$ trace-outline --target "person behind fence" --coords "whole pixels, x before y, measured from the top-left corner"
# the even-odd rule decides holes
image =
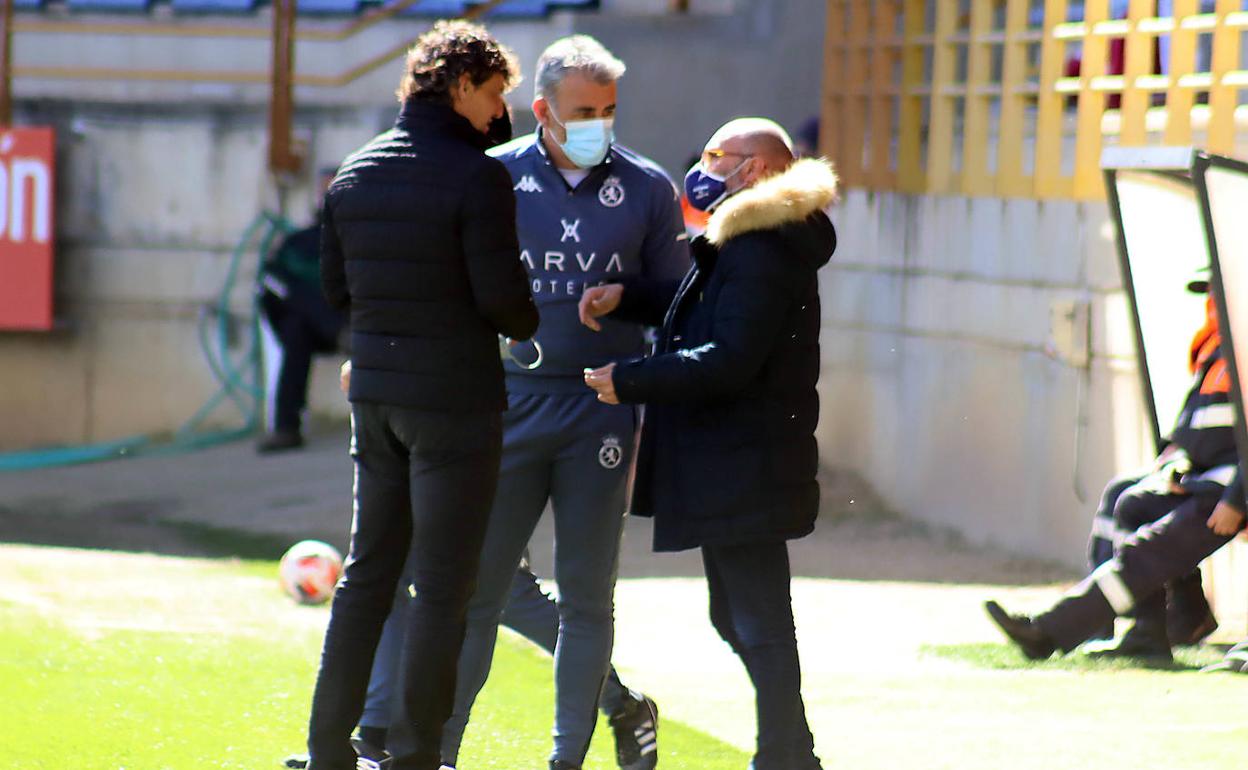
[[[320,240],[323,193],[337,170],[331,168],[321,170],[316,219],[312,225],[288,234],[269,258],[261,265],[259,306],[265,393],[265,434],[257,446],[258,452],[265,453],[296,449],[303,445],[302,419],[307,399],[308,382],[314,354],[336,352],[346,319],[343,313],[329,305],[320,288]]]
[[[1207,300],[1208,333],[1197,336],[1191,356],[1195,380],[1155,471],[1121,491],[1114,506],[1114,528],[1127,534],[1114,544],[1112,558],[1107,559],[1049,609],[1034,617],[1011,614],[993,600],[985,604],[990,617],[1027,658],[1046,659],[1059,649],[1066,654],[1096,636],[1118,616],[1133,616],[1134,624],[1120,640],[1087,644],[1088,655],[1145,657],[1167,661],[1173,657],[1166,618],[1166,583],[1191,574],[1202,561],[1231,540],[1244,527],[1246,505],[1233,432],[1234,408],[1230,400],[1230,375],[1222,351],[1213,298]]]
[[[794,160],[790,138],[774,121],[756,118],[731,121],[713,135],[684,183],[692,204],[712,211],[706,234],[693,241],[694,266],[681,282],[660,283],[633,278],[587,291],[580,304],[583,322],[596,329],[602,317],[663,325],[653,357],[619,360],[583,375],[604,403],[646,404],[630,512],[654,517],[654,548],[662,552],[701,548],[709,589],[711,623],[744,663],[756,693],[757,744],[751,767],[755,770],[817,770],[821,767],[805,715],[790,593],[791,577],[787,541],[811,533],[819,505],[818,454],[814,432],[818,420],[821,317],[817,270],[829,261],[836,245],[835,229],[823,210],[836,199],[837,179],[828,163],[819,159]]]
[[[519,257],[513,185],[505,165],[485,154],[489,124],[505,112],[504,92],[520,78],[513,54],[481,27],[463,21],[438,23],[409,50],[399,95],[401,109],[395,125],[345,159],[326,196],[322,237],[322,285],[331,304],[350,310],[352,453],[355,466],[354,507],[350,548],[330,612],[311,709],[308,743],[311,770],[355,770],[358,757],[349,738],[361,715],[375,650],[401,577],[411,589],[402,638],[395,697],[386,742],[394,770],[438,770],[443,726],[451,713],[465,620],[497,481],[506,395],[497,337],[526,339],[536,331],[539,318]]]

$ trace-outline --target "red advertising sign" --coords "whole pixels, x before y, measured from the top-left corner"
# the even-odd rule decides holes
[[[52,328],[52,293],[54,213],[54,131],[50,128],[0,129],[0,330],[47,330]]]

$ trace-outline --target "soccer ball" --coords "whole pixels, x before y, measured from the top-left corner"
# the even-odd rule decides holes
[[[342,557],[334,547],[324,542],[313,540],[304,540],[293,545],[282,557],[279,567],[280,580],[284,591],[301,604],[322,604],[332,597],[336,584],[342,573]]]

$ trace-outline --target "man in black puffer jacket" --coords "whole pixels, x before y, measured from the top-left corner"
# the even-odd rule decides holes
[[[403,640],[398,700],[386,741],[395,770],[438,770],[442,727],[451,712],[467,602],[471,594],[497,480],[501,450],[501,411],[507,407],[497,336],[526,339],[536,331],[538,316],[519,257],[511,176],[501,162],[485,156],[489,124],[504,113],[503,93],[519,79],[514,56],[480,27],[462,22],[441,22],[412,47],[399,96],[403,106],[395,126],[345,160],[327,194],[322,235],[322,284],[330,302],[350,312],[351,352],[352,452],[356,466],[355,514],[344,576],[334,600],[313,701],[308,740],[311,770],[355,770],[357,757],[348,739],[360,716],[375,649],[406,560],[412,597]]]
[[[836,243],[834,228],[822,210],[836,199],[836,175],[823,160],[794,161],[788,136],[770,120],[742,119],[722,127],[707,144],[700,164],[686,176],[686,192],[692,205],[713,209],[706,234],[693,242],[694,267],[678,286],[638,280],[587,290],[580,305],[583,321],[605,314],[663,325],[654,356],[612,364],[584,375],[604,402],[646,403],[631,512],[654,517],[654,546],[662,552],[701,547],[710,590],[712,624],[743,660],[757,693],[758,744],[752,767],[756,770],[816,770],[820,767],[804,712],[789,589],[790,573],[786,541],[811,533],[818,508],[817,443],[820,310],[816,271],[830,259]]]

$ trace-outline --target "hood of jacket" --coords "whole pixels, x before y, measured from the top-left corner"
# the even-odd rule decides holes
[[[831,165],[823,159],[803,159],[795,162],[786,170],[732,196],[714,211],[708,223],[706,237],[716,247],[735,237],[754,231],[772,230],[803,221],[836,201],[838,186],[838,178]]]

